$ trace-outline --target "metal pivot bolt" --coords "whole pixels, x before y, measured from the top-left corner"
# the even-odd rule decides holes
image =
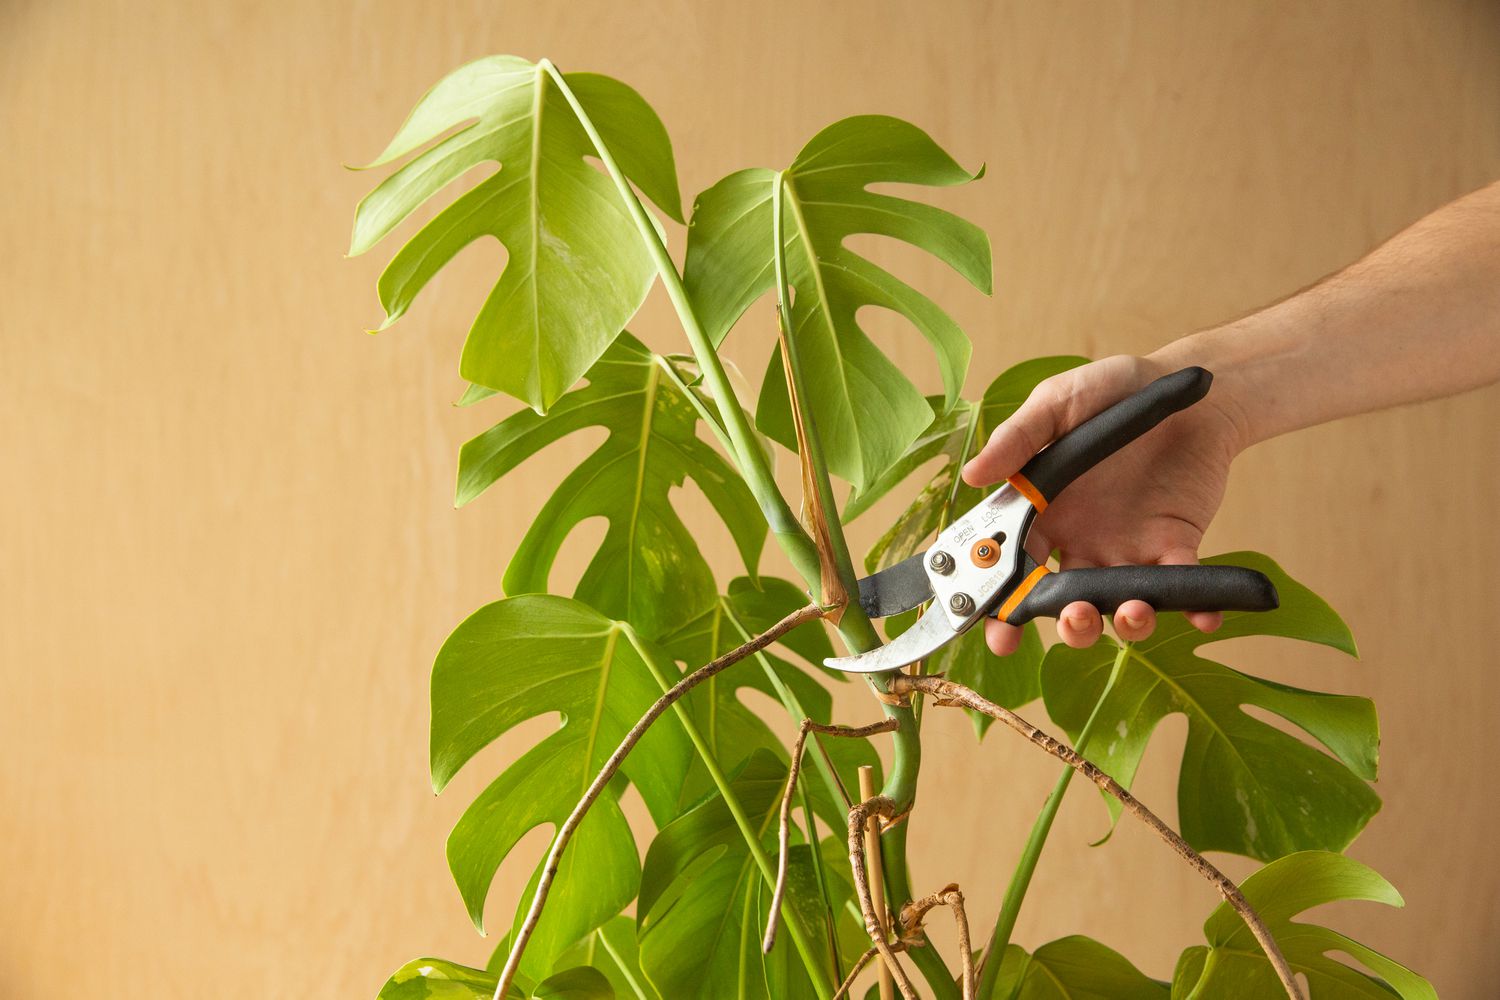
[[[973,599],[966,593],[959,592],[952,595],[949,601],[949,608],[954,614],[966,616],[972,613],[975,607]]]
[[[952,555],[945,551],[937,551],[929,558],[929,565],[932,571],[944,575],[950,574],[954,570],[955,561]]]

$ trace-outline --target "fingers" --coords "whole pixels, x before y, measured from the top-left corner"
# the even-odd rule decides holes
[[[1022,632],[1021,628],[989,617],[984,624],[986,642],[990,650],[997,656],[1007,656],[1013,653],[1019,648]]]
[[[1056,626],[1059,637],[1067,645],[1073,648],[1084,648],[1096,642],[1102,634],[1103,626],[1101,615],[1095,607],[1087,602],[1077,601],[1066,606],[1058,617]]]
[[[1156,623],[1156,614],[1153,608],[1142,600],[1130,600],[1120,605],[1113,618],[1115,633],[1124,641],[1138,641],[1148,638],[1154,630]]]
[[[1041,449],[1088,417],[1123,398],[1141,384],[1142,362],[1136,358],[1117,355],[1042,380],[1012,415],[995,428],[985,446],[962,468],[963,479],[972,486],[981,487],[999,482],[1016,473]]]

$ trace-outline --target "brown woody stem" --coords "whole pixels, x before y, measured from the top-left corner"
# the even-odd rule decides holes
[[[545,861],[539,882],[526,916],[517,929],[494,994],[496,1000],[503,997],[513,981],[525,949],[541,917],[564,850],[591,807],[618,771],[626,758],[652,724],[693,688],[743,659],[763,649],[786,633],[808,621],[822,617],[826,611],[821,605],[812,604],[791,613],[763,633],[685,676],[652,704],[621,741],[557,832]]]
[[[1115,780],[1073,749],[1005,708],[987,700],[970,688],[938,676],[916,676],[902,675],[894,679],[890,690],[898,695],[918,691],[935,696],[938,705],[966,707],[1000,721],[1046,752],[1062,761],[1120,802],[1123,809],[1147,825],[1196,871],[1211,883],[1241,918],[1261,946],[1290,1000],[1303,1000],[1301,989],[1273,936],[1235,883],[1187,843],[1182,837]]]
[[[805,743],[810,732],[848,738],[867,738],[875,734],[894,731],[900,723],[892,717],[863,727],[852,727],[819,723],[809,718],[804,718],[799,727],[799,733],[792,752],[786,787],[781,802],[779,819],[777,876],[763,941],[763,953],[769,953],[773,948],[781,905],[784,897],[788,862],[793,794],[797,784]]]

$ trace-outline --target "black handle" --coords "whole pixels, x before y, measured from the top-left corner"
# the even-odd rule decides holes
[[[1263,573],[1242,567],[1212,565],[1164,566],[1150,565],[1066,570],[1041,576],[1004,620],[1017,626],[1037,617],[1056,617],[1069,603],[1083,600],[1095,606],[1103,614],[1111,614],[1126,600],[1140,599],[1159,611],[1270,611],[1280,604],[1274,585]]]
[[[1171,415],[1201,400],[1209,390],[1213,375],[1201,367],[1189,367],[1157,379],[1139,391],[1090,418],[1035,455],[1020,473],[1049,503],[1079,476]]]

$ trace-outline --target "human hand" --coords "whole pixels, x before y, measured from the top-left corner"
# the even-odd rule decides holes
[[[1242,422],[1226,393],[1212,391],[1199,403],[1176,414],[1072,483],[1037,519],[1027,541],[1031,555],[1041,563],[1057,549],[1062,569],[1129,564],[1195,564],[1202,536],[1221,502],[1231,462],[1243,446]],[[985,446],[963,469],[963,478],[974,487],[996,484],[1019,471],[1041,448],[1102,410],[1177,367],[1156,359],[1120,355],[1091,363],[1044,380],[1013,415],[994,430]],[[1067,645],[1079,648],[1095,643],[1102,633],[1102,618],[1095,606],[1079,601],[1065,607],[1057,620],[1058,635]],[[1124,640],[1145,639],[1155,628],[1155,612],[1146,602],[1135,600],[1123,603],[1114,614],[1115,631]],[[987,644],[998,656],[1013,652],[1019,644],[1020,629],[991,618],[985,623]],[[1200,631],[1214,631],[1223,620],[1219,612],[1192,612],[1186,616]]]

